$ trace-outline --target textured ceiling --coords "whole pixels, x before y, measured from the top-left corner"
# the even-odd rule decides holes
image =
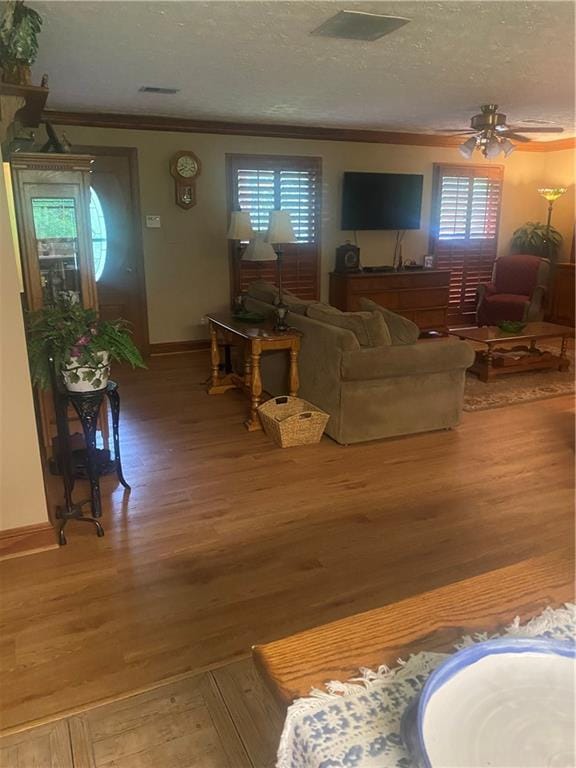
[[[39,58],[34,68],[35,82],[46,71],[50,77],[50,109],[140,113],[198,118],[413,131],[424,131],[455,126],[466,127],[481,103],[497,102],[512,122],[545,120],[563,126],[569,134],[574,131],[574,6],[572,2],[354,2],[225,2],[148,2],[126,1],[28,2],[44,16]],[[410,24],[373,43],[310,36],[310,32],[341,8],[411,17]],[[138,93],[142,85],[180,87],[178,95],[164,96]]]

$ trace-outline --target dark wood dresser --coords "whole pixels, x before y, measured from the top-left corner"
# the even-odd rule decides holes
[[[546,319],[550,322],[562,325],[575,326],[576,322],[575,315],[575,288],[576,266],[574,263],[559,262],[556,266],[554,273],[554,277],[549,296],[549,300],[548,311]]]
[[[415,270],[411,271],[373,273],[330,273],[330,304],[343,311],[359,311],[359,298],[367,298],[413,321],[423,330],[437,329],[442,330],[448,327],[447,314],[448,310],[450,270]]]

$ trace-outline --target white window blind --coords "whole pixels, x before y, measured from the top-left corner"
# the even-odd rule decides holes
[[[247,156],[229,155],[228,160],[229,210],[249,211],[253,230],[263,232],[268,229],[270,211],[281,210],[289,212],[297,243],[283,245],[283,282],[287,288],[303,298],[317,298],[319,289],[319,259],[321,164],[320,158],[283,156]],[[232,247],[233,294],[245,288],[250,281],[256,279],[276,280],[275,265],[267,263],[256,264],[241,261]]]
[[[451,270],[449,309],[449,317],[451,323],[474,322],[477,285],[490,280],[493,262],[497,252],[497,240],[501,203],[503,166],[468,166],[436,165],[434,171],[434,184],[430,252],[434,255],[436,268]]]

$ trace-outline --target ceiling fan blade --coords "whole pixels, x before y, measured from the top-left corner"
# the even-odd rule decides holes
[[[436,129],[435,132],[438,133],[463,134],[472,134],[478,132],[472,129],[459,129],[453,128],[455,129]]]
[[[505,130],[518,132],[523,133],[560,133],[564,131],[563,127],[556,126],[546,127],[542,126],[536,127],[527,127],[521,126],[515,125],[517,126],[508,126]]]
[[[533,140],[523,136],[510,130],[504,132],[499,132],[499,136],[502,137],[512,139],[519,142],[529,142]]]

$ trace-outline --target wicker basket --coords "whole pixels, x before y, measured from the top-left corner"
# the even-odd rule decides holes
[[[280,396],[269,400],[258,407],[259,416],[266,434],[279,446],[283,448],[315,443],[319,443],[330,416],[307,401],[296,397]]]

